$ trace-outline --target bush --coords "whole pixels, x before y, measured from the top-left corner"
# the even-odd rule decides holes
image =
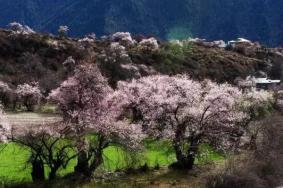
[[[229,160],[229,165],[225,167],[224,171],[211,176],[208,179],[206,187],[209,188],[248,188],[252,187],[255,188],[276,187],[282,185],[283,173],[283,148],[282,146],[283,142],[282,138],[283,134],[283,129],[282,125],[283,119],[282,117],[274,117],[269,119],[264,122],[264,128],[261,133],[262,137],[261,143],[254,152],[248,154],[243,158],[238,158]]]

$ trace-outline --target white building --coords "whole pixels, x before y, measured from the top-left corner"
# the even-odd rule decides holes
[[[273,80],[269,79],[266,77],[264,78],[254,78],[255,80],[256,88],[260,89],[269,90],[275,89],[276,87],[280,85],[281,81],[282,80]]]
[[[257,89],[272,90],[276,88],[276,87],[280,85],[281,81],[282,80],[272,80],[267,77],[266,73],[259,71],[253,76],[248,76],[246,79],[246,81],[252,81],[253,85],[253,87],[256,87]]]
[[[281,80],[274,80],[268,79],[268,78],[265,73],[263,75],[261,72],[261,76],[249,76],[244,80],[241,79],[237,80],[237,83],[240,88],[244,91],[249,91],[254,88],[258,89],[259,90],[263,89],[264,90],[273,90],[277,88],[281,83]]]

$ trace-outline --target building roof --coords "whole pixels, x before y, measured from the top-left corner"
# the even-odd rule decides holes
[[[280,80],[271,80],[267,78],[255,78],[254,80],[256,84],[266,84],[279,83],[282,81]]]

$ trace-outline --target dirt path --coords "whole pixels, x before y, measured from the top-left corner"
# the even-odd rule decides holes
[[[11,125],[16,126],[32,126],[39,125],[45,123],[54,123],[62,120],[61,116],[60,116],[56,114],[49,114],[31,113],[7,113],[5,116],[5,117]]]

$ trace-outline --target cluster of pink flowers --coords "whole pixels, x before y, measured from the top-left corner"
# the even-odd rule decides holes
[[[136,146],[139,141],[140,143],[141,129],[137,126],[130,123],[125,125],[126,121],[119,119],[121,111],[118,106],[113,105],[112,98],[108,97],[115,92],[108,86],[107,82],[98,70],[97,66],[91,65],[81,65],[76,71],[73,77],[71,77],[61,84],[62,85],[50,94],[49,99],[58,104],[60,110],[63,111],[66,120],[72,123],[72,125],[77,126],[73,129],[80,129],[83,135],[87,132],[91,132],[105,136],[107,138],[116,138],[118,141],[123,142],[127,141],[130,146]]]
[[[182,129],[183,139],[187,139],[191,136],[196,134],[205,136],[208,139],[217,139],[219,135],[227,133],[228,130],[241,129],[237,125],[237,123],[242,121],[247,115],[241,111],[237,110],[236,106],[242,95],[242,93],[238,89],[227,84],[223,84],[219,85],[210,81],[200,82],[194,81],[187,76],[176,76],[178,77],[162,76],[158,76],[145,77],[131,82],[120,82],[118,85],[118,92],[128,100],[128,104],[127,108],[133,108],[140,113],[142,118],[136,122],[146,126],[148,134],[160,137],[164,137],[174,139],[181,125]]]
[[[261,104],[272,98],[269,94],[264,92],[248,94],[242,93],[239,89],[228,84],[219,84],[206,80],[201,82],[192,80],[191,78],[185,75],[173,76],[159,75],[144,77],[127,82],[119,82],[116,90],[114,90],[108,85],[107,81],[101,74],[96,65],[90,64],[82,64],[76,67],[74,75],[61,84],[61,86],[52,92],[49,98],[58,105],[59,109],[63,112],[65,121],[70,125],[77,138],[83,138],[89,133],[97,134],[102,139],[105,148],[111,143],[122,144],[129,148],[139,148],[143,139],[147,136],[152,136],[156,138],[166,138],[171,140],[174,146],[176,152],[177,160],[191,165],[194,158],[197,153],[197,148],[200,143],[206,142],[211,144],[220,149],[230,149],[238,146],[243,133],[242,124],[251,115],[243,108],[239,108],[246,100],[250,101],[254,100]],[[86,147],[84,140],[78,139],[78,151],[83,151]],[[182,149],[184,144],[190,145],[187,151]]]
[[[143,39],[140,43],[139,41],[138,48],[139,48],[143,50],[151,51],[155,51],[159,49],[159,45],[156,39],[152,37],[151,38],[145,39]]]
[[[27,96],[31,96],[33,97],[35,101],[39,101],[40,100],[42,96],[39,86],[37,82],[30,84],[24,83],[26,84],[18,85],[16,91],[16,92],[18,95],[18,96],[23,98]]]
[[[25,83],[25,84],[18,85],[16,89],[12,89],[7,83],[0,81],[0,102],[6,107],[8,107],[12,105],[16,105],[17,103],[23,105],[27,108],[28,111],[33,111],[35,106],[39,104],[40,103],[43,96],[40,90],[39,83],[35,82],[29,84]]]
[[[18,85],[16,91],[14,92],[18,95],[17,96],[19,99],[27,109],[29,111],[33,111],[34,106],[39,104],[43,96],[40,89],[39,84],[36,82],[29,84],[26,83],[21,85]]]

